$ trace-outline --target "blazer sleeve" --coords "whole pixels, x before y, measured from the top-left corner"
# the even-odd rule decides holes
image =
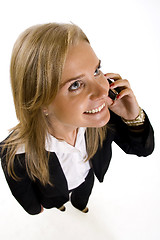
[[[15,181],[12,177],[8,175],[5,157],[5,153],[1,158],[2,169],[3,169],[5,176],[6,179],[13,196],[14,196],[19,203],[24,209],[26,212],[32,215],[39,214],[41,211],[41,205],[34,189],[34,182],[32,181],[31,180],[28,175],[25,167],[23,163],[25,158],[25,154],[22,154],[16,155],[15,160],[14,168],[16,175],[22,180],[18,181]]]
[[[123,122],[121,118],[112,112],[111,113],[110,111],[111,115],[110,121],[108,125],[114,135],[114,139],[113,140],[125,153],[130,154],[134,154],[138,156],[143,156],[145,157],[149,155],[153,152],[154,148],[154,132],[150,122],[146,113],[145,114],[145,121],[143,125],[135,127],[130,127]]]

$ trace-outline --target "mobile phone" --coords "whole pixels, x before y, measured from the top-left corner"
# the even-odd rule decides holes
[[[109,89],[109,96],[112,100],[116,100],[117,95],[119,94],[121,90],[119,89],[121,88],[114,88],[116,89],[111,89],[113,90]],[[110,84],[114,82],[114,81],[115,80],[109,78],[107,79],[109,83]]]

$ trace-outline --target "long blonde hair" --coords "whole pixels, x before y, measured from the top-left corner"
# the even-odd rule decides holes
[[[28,174],[32,180],[39,179],[43,185],[50,183],[49,178],[48,159],[49,159],[45,149],[45,141],[48,130],[48,123],[42,109],[45,106],[49,105],[56,95],[58,90],[64,64],[69,47],[79,42],[80,40],[89,41],[83,31],[77,26],[73,24],[68,24],[48,23],[50,24],[37,25],[29,28],[22,33],[17,40],[14,46],[12,54],[10,70],[12,90],[16,113],[19,123],[18,125],[13,128],[10,136],[5,142],[4,148],[7,148],[7,153],[6,157],[7,161],[7,170],[10,176],[16,180],[20,180],[19,179],[14,170],[14,165],[15,155],[19,146],[24,143],[25,147],[25,163]],[[89,159],[95,154],[100,143],[102,144],[105,137],[105,127],[101,128],[87,128],[86,135],[88,158]]]

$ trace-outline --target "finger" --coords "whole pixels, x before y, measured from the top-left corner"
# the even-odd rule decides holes
[[[119,100],[126,96],[132,95],[133,93],[131,89],[129,88],[125,88],[127,89],[123,89],[117,96],[118,101]]]
[[[110,88],[113,89],[118,87],[125,88],[130,88],[130,84],[128,80],[126,79],[120,79],[122,80],[118,80],[110,84]]]
[[[107,73],[103,75],[107,78],[110,78],[115,80],[122,79],[120,75],[115,73]]]

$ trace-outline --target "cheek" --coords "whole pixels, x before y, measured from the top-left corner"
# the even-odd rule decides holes
[[[79,119],[81,114],[83,114],[85,110],[85,106],[84,99],[77,99],[71,98],[63,99],[63,102],[62,99],[59,98],[54,102],[55,103],[50,106],[49,111],[50,116],[54,117],[60,120],[61,121],[67,121],[69,118],[71,121],[72,117],[74,119]]]
[[[85,94],[77,93],[79,94],[72,96],[74,97],[69,97],[64,99],[63,104],[61,104],[61,106],[65,112],[66,110],[67,108],[68,110],[68,112],[74,114],[74,113],[76,114],[80,114],[84,112],[86,108],[87,102],[87,100]]]

